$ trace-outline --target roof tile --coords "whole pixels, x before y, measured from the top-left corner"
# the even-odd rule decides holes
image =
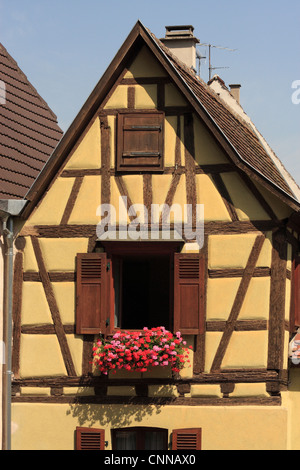
[[[0,105],[0,198],[5,199],[24,198],[29,189],[49,158],[62,136],[62,132],[58,125],[56,116],[29,81],[16,62],[9,54],[2,44],[0,44],[0,80],[5,83],[6,98],[5,103]]]

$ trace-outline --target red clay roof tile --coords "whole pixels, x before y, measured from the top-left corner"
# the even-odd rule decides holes
[[[0,79],[5,85],[5,103],[0,105],[0,199],[7,199],[24,198],[26,194],[50,156],[62,136],[62,132],[58,125],[56,116],[32,85],[14,60],[9,54],[2,44],[0,44]]]

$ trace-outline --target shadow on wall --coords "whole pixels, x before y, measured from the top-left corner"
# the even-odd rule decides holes
[[[135,424],[142,422],[147,417],[160,414],[162,406],[165,404],[166,399],[162,399],[158,404],[143,404],[137,405],[134,398],[128,400],[126,404],[109,404],[85,403],[86,400],[77,397],[78,402],[70,405],[70,410],[67,411],[67,415],[70,415],[77,420],[79,426],[92,426],[96,424],[102,427],[108,427],[115,428],[132,426],[133,422]],[[111,397],[113,402],[115,400]]]

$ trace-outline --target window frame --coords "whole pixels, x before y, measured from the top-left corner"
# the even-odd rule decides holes
[[[134,253],[112,254],[109,258],[111,262],[110,285],[111,292],[110,293],[111,302],[110,317],[110,322],[113,322],[113,333],[117,331],[144,331],[139,328],[128,328],[124,326],[121,326],[123,322],[124,309],[123,293],[122,285],[123,281],[123,265],[124,261],[135,259],[139,256],[151,259],[151,255],[148,253],[140,253]],[[173,258],[171,254],[159,252],[160,253],[153,253],[153,257],[158,258],[168,258],[169,270],[169,301],[168,324],[164,326],[171,331],[173,328],[173,314],[174,310],[173,305],[174,280],[172,267],[173,263]],[[114,285],[114,268],[118,259],[118,269],[120,269],[120,283],[118,292],[116,292]],[[119,313],[118,314],[119,326],[115,326],[115,318],[116,314],[115,309],[115,303],[118,296]],[[159,324],[154,326],[160,326]]]
[[[139,242],[119,242],[110,241],[106,242],[101,242],[107,254],[107,258],[112,267],[113,265],[114,258],[121,258],[127,256],[135,256],[137,253],[142,256],[144,255],[163,256],[170,256],[170,293],[169,310],[169,325],[171,330],[174,326],[174,287],[173,264],[173,259],[174,255],[179,248],[180,244],[178,241],[174,242],[147,242],[143,243]],[[110,320],[109,322],[111,326],[108,334],[113,334],[122,331],[144,331],[137,329],[124,329],[114,326],[115,312],[114,308],[115,296],[113,274],[113,267],[109,272],[109,291],[110,303],[109,316]]]
[[[148,110],[139,109],[135,111],[121,110],[118,112],[117,119],[116,153],[116,170],[121,173],[136,172],[162,172],[164,169],[164,149],[165,117],[165,113],[154,109]],[[135,157],[132,154],[129,158],[132,160],[132,163],[124,162],[124,136],[124,131],[130,132],[130,128],[124,130],[126,117],[127,118],[137,119],[137,123],[134,126],[138,127],[135,130],[138,131],[140,126],[140,131],[146,131],[145,127],[152,125],[138,125],[138,119],[148,118],[152,116],[158,120],[157,128],[159,126],[158,147],[157,151],[158,155],[149,155],[148,152],[143,152]]]
[[[205,329],[205,259],[202,253],[180,253],[181,241],[147,242],[119,241],[102,241],[101,245],[104,251],[87,254],[77,254],[76,309],[76,334],[97,334],[110,335],[122,331],[128,331],[115,326],[115,299],[113,271],[113,256],[135,254],[151,256],[162,254],[170,256],[170,280],[169,323],[170,331],[180,331],[182,335],[200,335],[204,333]],[[80,300],[80,293],[83,287],[79,285],[81,281],[78,265],[81,258],[103,258],[102,263],[103,268],[101,272],[106,276],[101,281],[101,289],[100,293],[101,305],[99,317],[95,319],[93,314],[95,293],[91,293],[91,299]],[[188,260],[198,259],[196,272],[193,265],[184,266],[183,279],[180,278],[180,268],[178,264],[183,259]],[[99,284],[95,283],[95,289],[99,289]],[[143,331],[135,327],[132,331]],[[192,299],[189,297],[192,288]],[[86,306],[91,306],[88,310]]]
[[[117,432],[124,432],[124,433],[132,431],[137,432],[137,450],[150,450],[145,448],[145,436],[146,432],[158,432],[163,434],[164,444],[164,450],[168,450],[168,442],[169,434],[168,429],[164,428],[159,428],[140,426],[133,426],[135,427],[121,428],[111,429],[111,434],[112,450],[116,450],[116,436]]]

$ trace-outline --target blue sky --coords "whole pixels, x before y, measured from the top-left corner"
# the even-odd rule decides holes
[[[300,0],[250,0],[215,0],[211,2],[196,0],[126,0],[59,0],[0,0],[0,40],[56,114],[63,130],[67,129],[138,19],[158,37],[164,37],[166,25],[183,24],[193,24],[194,32],[201,42],[236,49],[235,52],[214,48],[212,52],[212,66],[217,67],[229,67],[214,71],[222,77],[226,84],[241,83],[241,105],[300,186],[300,105],[292,104],[292,83],[300,78]],[[208,61],[201,64],[202,79],[208,80]],[[199,49],[203,55],[208,54],[208,50],[204,47]]]

